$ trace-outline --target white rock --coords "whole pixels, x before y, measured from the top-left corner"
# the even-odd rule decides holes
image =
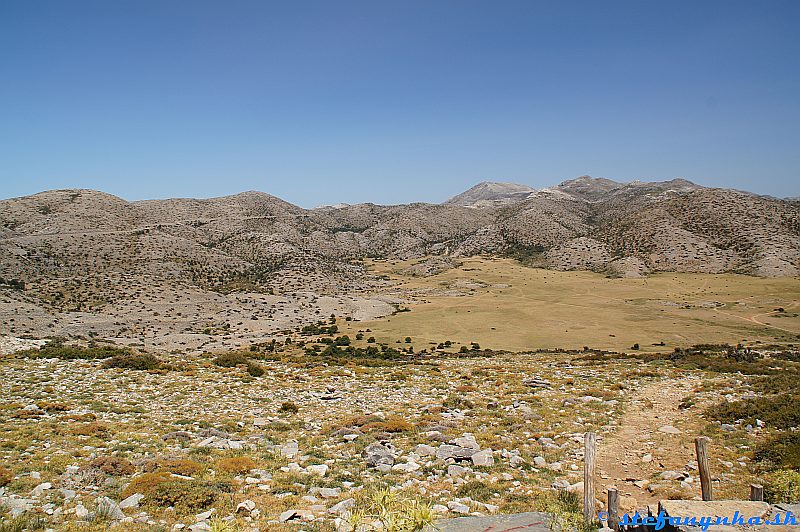
[[[38,485],[32,490],[31,494],[34,496],[41,496],[44,491],[52,489],[52,484],[49,482],[45,482]]]
[[[475,466],[484,466],[486,467],[494,465],[494,458],[491,449],[485,449],[472,455],[471,460]]]
[[[319,495],[324,499],[336,498],[341,495],[341,488],[320,488]]]
[[[436,448],[429,445],[423,444],[419,444],[416,448],[416,453],[421,457],[430,456],[434,456],[436,453]]]
[[[408,473],[416,471],[422,468],[417,462],[410,461],[406,463],[395,464],[392,468],[393,471],[396,471]]]
[[[141,501],[144,497],[144,495],[140,493],[137,493],[130,496],[123,500],[119,503],[119,507],[123,509],[132,508],[138,508]]]
[[[328,465],[324,464],[318,465],[311,465],[306,467],[306,471],[311,474],[314,474],[321,477],[325,477],[329,469]]]
[[[213,508],[209,510],[195,515],[195,518],[199,521],[203,521],[209,519],[213,514],[215,510],[214,508]]]
[[[458,478],[462,476],[469,471],[464,467],[457,465],[453,464],[448,466],[447,473],[449,476]]]
[[[253,501],[248,499],[239,503],[236,508],[235,513],[251,513],[256,507],[256,503]]]
[[[280,451],[281,455],[289,458],[293,458],[299,454],[299,447],[297,442],[289,442],[282,447]]]
[[[447,506],[453,513],[467,514],[470,512],[470,508],[466,505],[455,501],[448,502]]]
[[[114,520],[120,520],[126,518],[124,513],[116,502],[107,497],[100,497],[96,499],[97,509],[98,513],[105,515]]]
[[[354,498],[348,498],[332,506],[328,509],[328,513],[336,515],[341,515],[346,512],[351,508],[355,506],[355,502],[356,502]]]

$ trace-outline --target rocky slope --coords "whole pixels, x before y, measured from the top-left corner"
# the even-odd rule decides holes
[[[455,196],[443,203],[450,205],[475,206],[489,206],[520,201],[527,199],[535,190],[525,185],[509,183],[489,182],[481,182],[466,191]]]

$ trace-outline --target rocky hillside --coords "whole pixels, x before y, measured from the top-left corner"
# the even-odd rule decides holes
[[[482,206],[492,206],[521,201],[528,199],[535,190],[525,185],[509,183],[487,182],[481,182],[466,191],[455,196],[444,202],[445,204],[452,205],[471,206],[475,207]]]
[[[13,301],[13,314],[25,307],[31,321],[50,319],[41,312],[42,307],[75,313],[172,293],[206,295],[246,292],[280,295],[304,293],[333,297],[370,291],[383,282],[365,272],[364,258],[409,258],[438,255],[448,259],[484,253],[511,256],[535,266],[559,269],[589,269],[615,275],[635,276],[657,271],[734,272],[764,276],[796,276],[800,267],[800,203],[727,190],[703,188],[684,180],[623,183],[584,176],[538,192],[520,185],[483,183],[441,205],[419,203],[393,206],[366,204],[304,209],[258,191],[211,199],[178,199],[129,202],[105,193],[88,190],[50,191],[0,202],[0,288],[6,303]],[[298,309],[284,308],[287,320]]]

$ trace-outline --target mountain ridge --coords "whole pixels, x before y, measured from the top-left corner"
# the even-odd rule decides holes
[[[179,198],[130,202],[102,192],[81,189],[48,191],[0,203],[0,333],[43,335],[97,334],[109,338],[129,338],[133,331],[171,329],[170,338],[209,338],[199,334],[233,312],[242,323],[261,313],[269,301],[272,327],[294,326],[313,308],[362,316],[391,314],[397,301],[381,293],[387,281],[369,271],[367,260],[419,259],[423,262],[414,270],[425,276],[456,265],[461,258],[477,255],[513,258],[529,266],[559,270],[590,270],[614,277],[637,277],[656,272],[737,273],[768,277],[797,276],[800,271],[800,203],[723,189],[706,188],[684,182],[627,183],[585,178],[529,193],[525,188],[481,187],[501,194],[500,198],[480,194],[460,203],[387,205],[365,203],[308,210],[266,193],[250,192],[209,199]],[[163,316],[176,308],[184,309],[164,326]],[[196,312],[193,321],[182,318],[189,311]],[[147,321],[138,322],[145,308]]]

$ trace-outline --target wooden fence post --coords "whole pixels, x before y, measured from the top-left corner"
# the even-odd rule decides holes
[[[584,516],[586,523],[591,523],[596,520],[595,507],[594,484],[596,446],[596,435],[592,432],[585,433],[584,466]]]
[[[619,501],[618,490],[615,488],[608,488],[608,505],[607,503],[608,510],[608,527],[617,532],[619,529]]]
[[[758,484],[750,484],[750,501],[764,501],[763,494],[763,486]]]
[[[712,487],[708,459],[707,445],[710,440],[706,437],[697,437],[695,441],[696,452],[700,478],[702,495],[702,501],[712,501],[713,499]]]

